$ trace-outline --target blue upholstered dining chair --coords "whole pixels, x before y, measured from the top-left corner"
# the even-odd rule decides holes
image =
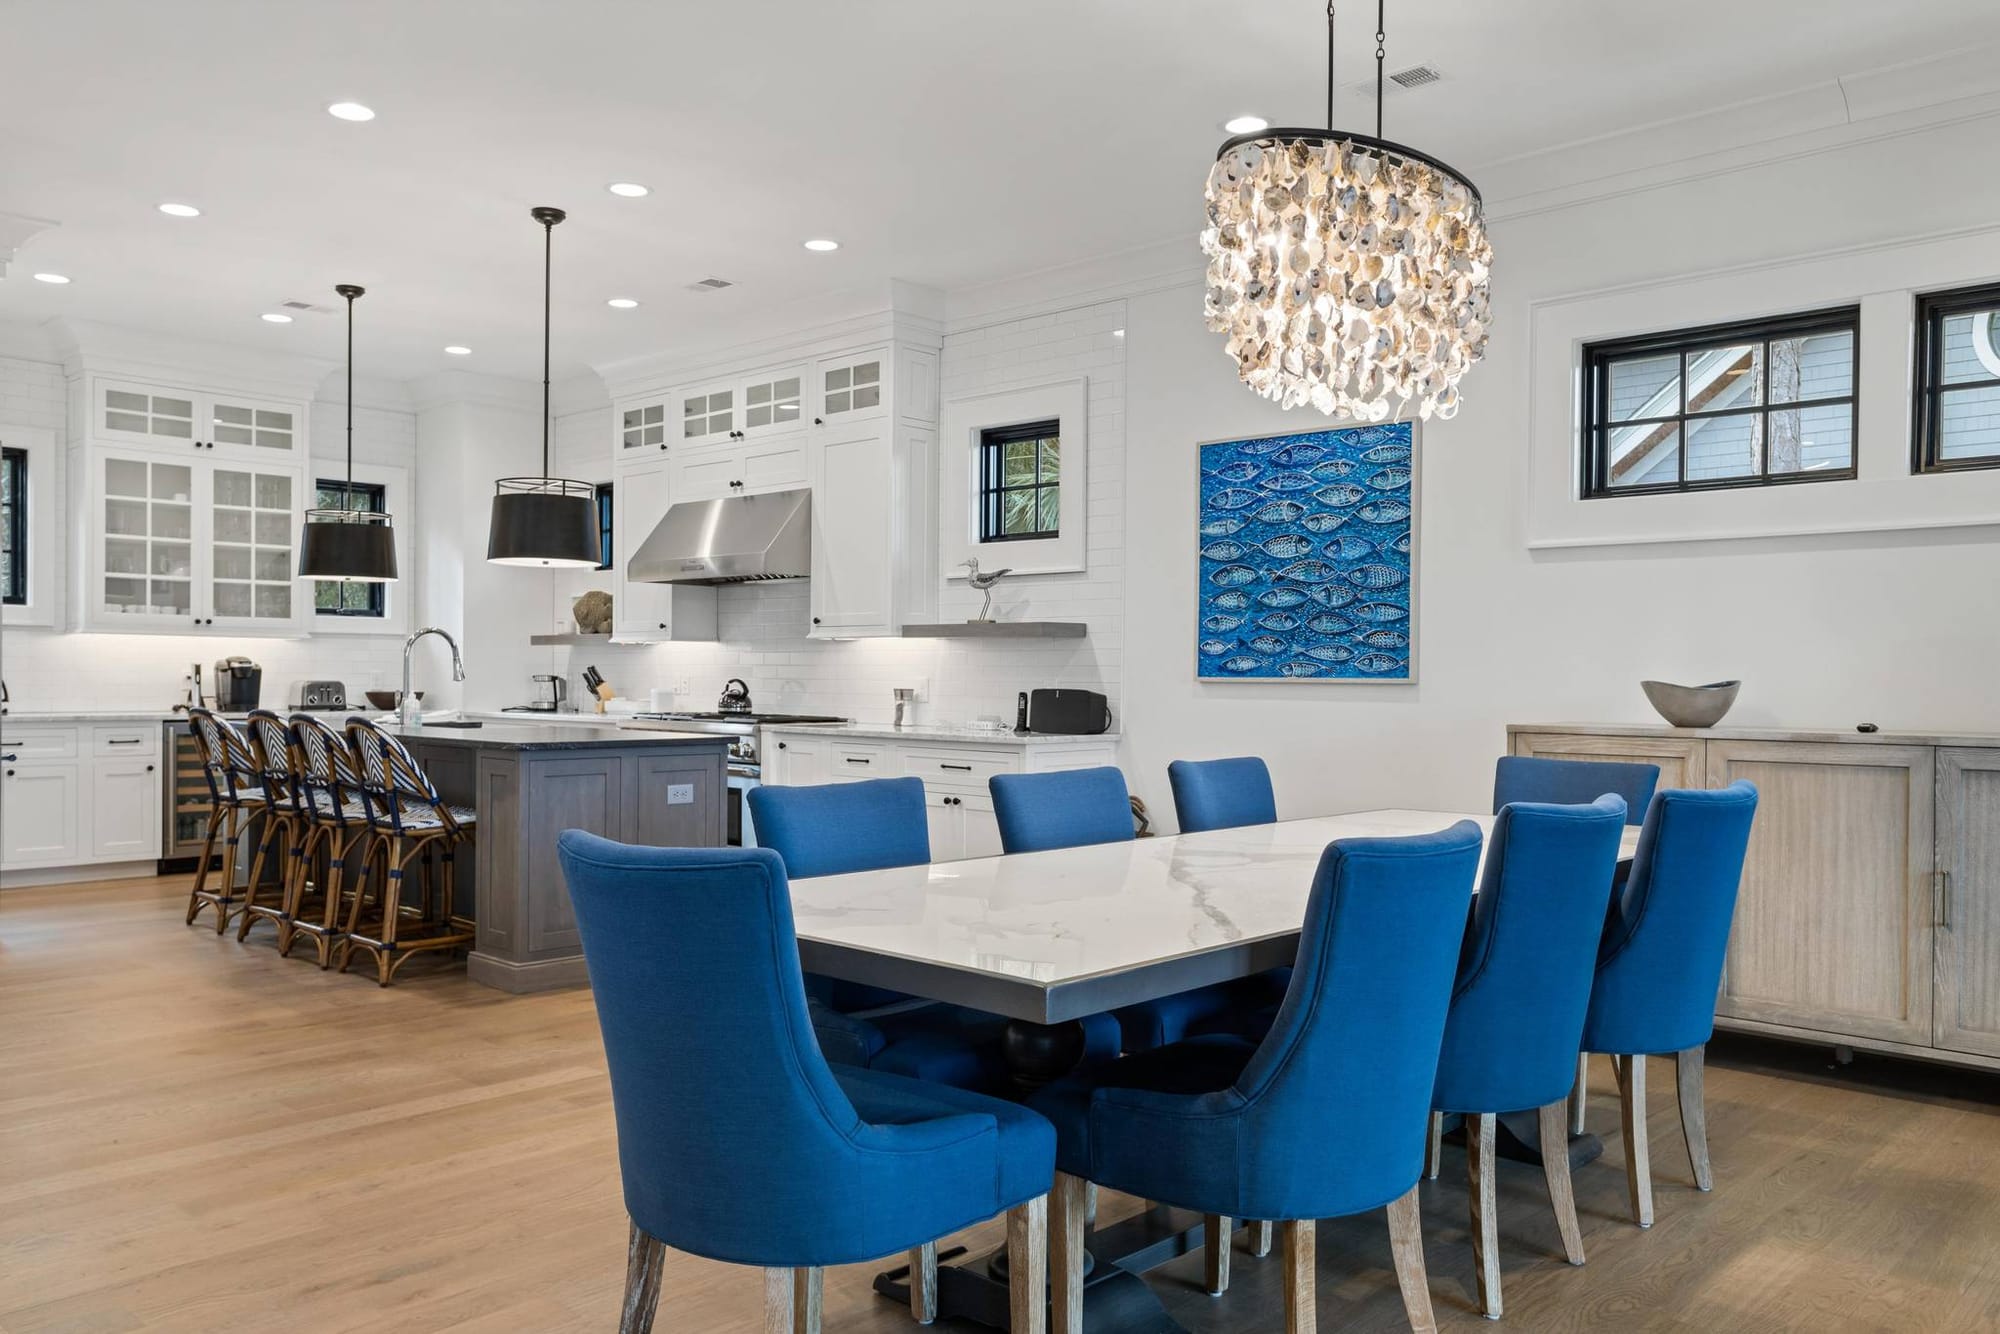
[[[1294,974],[1275,1024],[1260,1044],[1224,1033],[1198,1037],[1071,1074],[1034,1094],[1029,1103],[1056,1124],[1057,1160],[1051,1243],[1056,1332],[1076,1334],[1081,1321],[1082,1197],[1087,1181],[1206,1214],[1211,1291],[1221,1288],[1233,1218],[1283,1220],[1287,1330],[1314,1330],[1314,1220],[1388,1208],[1393,1253],[1412,1328],[1434,1329],[1422,1255],[1417,1194],[1428,1111],[1480,842],[1477,826],[1462,822],[1445,832],[1406,838],[1340,840],[1324,852],[1307,904]]]
[[[988,1092],[1002,1091],[1009,1083],[1002,1048],[1006,1019],[984,1012],[927,1001],[898,992],[810,974],[806,982],[814,1029],[828,1060]],[[930,858],[924,787],[920,778],[910,777],[806,786],[763,786],[747,794],[760,843],[779,854],[791,879],[927,864]],[[1116,1055],[1116,1040],[1108,1020],[1101,1027],[1098,1056]]]
[[[1017,1104],[877,1071],[827,1065],[813,1037],[799,965],[784,862],[772,850],[633,848],[572,829],[557,845],[584,951],[609,1067],[631,1241],[622,1333],[650,1330],[659,1296],[664,1247],[765,1269],[766,1328],[818,1332],[823,1267],[909,1251],[914,1264],[945,1234],[1006,1211],[1009,1261],[1028,1292],[1043,1291],[1047,1192],[1052,1174],[1053,1136],[1045,1120]],[[1017,1305],[1011,1328],[1040,1334],[1047,1314],[1040,1300]]]
[[[1517,756],[1500,757],[1496,765],[1492,810],[1496,813],[1509,803],[1528,802],[1571,805],[1586,804],[1607,793],[1619,795],[1627,805],[1626,824],[1637,825],[1643,820],[1659,780],[1659,767],[1651,764]]]
[[[1480,1305],[1487,1318],[1500,1318],[1502,1302],[1497,1243],[1496,1114],[1538,1109],[1543,1145],[1565,1146],[1566,1115],[1606,909],[1610,898],[1626,816],[1624,800],[1609,793],[1588,805],[1513,803],[1501,808],[1492,830],[1482,877],[1459,962],[1432,1100],[1434,1145],[1443,1113],[1465,1115],[1473,1247]],[[1569,1263],[1584,1263],[1566,1150],[1542,1154],[1547,1186]]]
[[[1612,901],[1601,943],[1581,1045],[1582,1052],[1612,1054],[1618,1079],[1629,1193],[1635,1222],[1649,1228],[1653,1214],[1646,1118],[1645,1068],[1647,1055],[1672,1053],[1676,1056],[1678,1104],[1691,1167],[1699,1190],[1712,1189],[1704,1104],[1704,1048],[1713,1032],[1715,1003],[1758,794],[1753,783],[1741,780],[1721,790],[1665,790],[1655,796],[1643,825],[1630,872]]]
[[[1259,757],[1239,757],[1201,761],[1177,760],[1169,763],[1168,774],[1180,830],[1188,833],[1272,823],[1277,821],[1274,791],[1267,764]]]

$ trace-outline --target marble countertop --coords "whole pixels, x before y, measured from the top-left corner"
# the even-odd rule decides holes
[[[1058,1022],[1290,962],[1318,863],[1326,846],[1335,839],[1429,834],[1466,819],[1489,831],[1493,816],[1403,809],[1374,811],[1078,848],[813,878],[791,882],[796,929],[806,970],[986,1009],[1035,1022]],[[1628,829],[1622,854],[1630,857],[1639,831]]]
[[[1664,724],[1551,723],[1541,724],[1512,723],[1507,726],[1508,734],[1532,733],[1759,741],[1778,741],[1935,746],[2000,747],[2000,733],[1968,731],[1920,731],[1886,729],[1870,733],[1859,732],[1853,726],[1819,729],[1776,726],[1718,726],[1707,728],[1682,728]]]
[[[768,724],[763,730],[773,733],[793,733],[886,739],[916,742],[935,742],[1015,746],[1031,745],[1117,742],[1121,735],[1116,731],[1084,735],[1052,734],[1017,734],[1011,730],[994,730],[962,724],[916,723],[899,728],[887,723],[850,722],[842,724]]]
[[[185,717],[185,713],[177,713],[170,710],[124,709],[91,709],[45,710],[16,708],[10,707],[5,716],[5,721],[22,724],[42,724],[55,725],[84,723],[150,721],[159,722],[174,721]],[[231,714],[230,717],[242,717],[244,714]]]
[[[564,750],[659,746],[688,746],[725,748],[731,739],[727,735],[623,729],[613,724],[587,727],[572,723],[484,723],[477,727],[423,726],[404,727],[385,724],[386,731],[407,741],[432,746],[449,746],[469,749]]]

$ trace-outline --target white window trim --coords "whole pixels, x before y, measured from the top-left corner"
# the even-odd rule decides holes
[[[300,579],[305,606],[304,617],[306,632],[311,635],[368,636],[407,636],[410,626],[409,607],[415,596],[416,583],[411,528],[415,515],[415,499],[407,470],[397,466],[355,462],[351,479],[357,483],[384,487],[384,504],[392,519],[399,579],[384,585],[384,617],[319,616],[312,606],[311,579]],[[309,462],[305,486],[309,501],[316,499],[319,480],[340,480],[348,474],[345,456],[312,458]]]
[[[1086,486],[1088,380],[1079,378],[949,400],[943,406],[940,455],[939,558],[941,575],[947,579],[966,579],[965,561],[977,556],[983,569],[1010,568],[1015,576],[1079,572],[1087,568],[1086,518],[1088,509]],[[1055,418],[1062,441],[1059,483],[1061,491],[1060,535],[1049,539],[980,542],[978,455],[984,430]]]
[[[56,529],[63,504],[58,473],[56,434],[49,429],[0,423],[0,443],[25,450],[27,457],[27,494],[23,510],[27,527],[28,590],[26,604],[0,607],[0,624],[52,628],[59,626],[55,573],[58,556]]]

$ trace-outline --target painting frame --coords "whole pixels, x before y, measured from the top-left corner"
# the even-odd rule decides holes
[[[1413,420],[1366,424],[1342,423],[1277,433],[1244,434],[1199,441],[1194,451],[1197,471],[1194,644],[1195,678],[1201,684],[1269,685],[1276,684],[1411,686],[1419,682],[1420,648],[1419,637],[1421,425]],[[1224,480],[1209,464],[1239,460],[1246,447],[1268,456],[1303,444],[1323,451],[1325,458],[1313,467],[1327,469],[1335,459],[1353,457],[1407,437],[1407,488],[1383,490],[1381,498],[1402,500],[1409,513],[1399,520],[1355,524],[1380,544],[1373,555],[1335,563],[1341,573],[1323,581],[1340,592],[1342,613],[1349,604],[1370,605],[1371,592],[1354,590],[1349,571],[1363,564],[1400,564],[1403,582],[1379,600],[1401,605],[1403,619],[1380,627],[1401,632],[1405,641],[1395,670],[1365,670],[1356,662],[1366,656],[1354,639],[1372,628],[1359,624],[1337,634],[1291,630],[1285,648],[1264,655],[1247,650],[1241,655],[1210,652],[1218,635],[1208,627],[1228,620],[1236,608],[1217,608],[1218,587],[1213,577],[1222,563],[1210,555],[1217,537],[1203,530],[1215,524],[1226,528],[1233,513],[1210,504]],[[1332,531],[1340,531],[1367,500],[1336,506],[1316,502],[1317,490],[1290,494],[1266,492],[1259,505],[1300,497],[1306,511],[1293,524],[1350,509],[1353,513],[1338,518]],[[1353,659],[1323,664],[1322,671],[1293,674],[1314,665],[1309,648],[1337,652],[1332,643],[1356,647]],[[1274,571],[1264,567],[1242,590],[1252,595],[1286,581],[1269,578]],[[1314,542],[1309,560],[1326,556],[1324,534],[1294,529],[1300,539]],[[1385,561],[1379,560],[1382,549],[1400,539],[1407,547]],[[1254,669],[1225,669],[1222,663],[1262,658]],[[1286,638],[1283,628],[1263,635],[1247,624],[1241,626],[1261,639]],[[1256,530],[1284,537],[1287,527],[1267,524]],[[1310,585],[1297,585],[1317,600]],[[1257,551],[1243,556],[1257,562]]]

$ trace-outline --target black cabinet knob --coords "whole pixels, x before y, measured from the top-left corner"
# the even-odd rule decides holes
[[[816,616],[812,618],[812,624],[817,625],[821,624],[821,618]]]
[[[813,420],[813,425],[823,425],[824,423],[823,418],[816,416]]]
[[[155,771],[155,766],[150,764],[145,767],[145,771],[149,773]]]
[[[15,776],[15,770],[11,769],[6,769],[6,776],[10,778]]]
[[[668,629],[668,624],[663,622],[658,624],[657,628],[664,631]]]
[[[788,748],[786,743],[781,740],[778,744],[778,749],[783,750]]]

